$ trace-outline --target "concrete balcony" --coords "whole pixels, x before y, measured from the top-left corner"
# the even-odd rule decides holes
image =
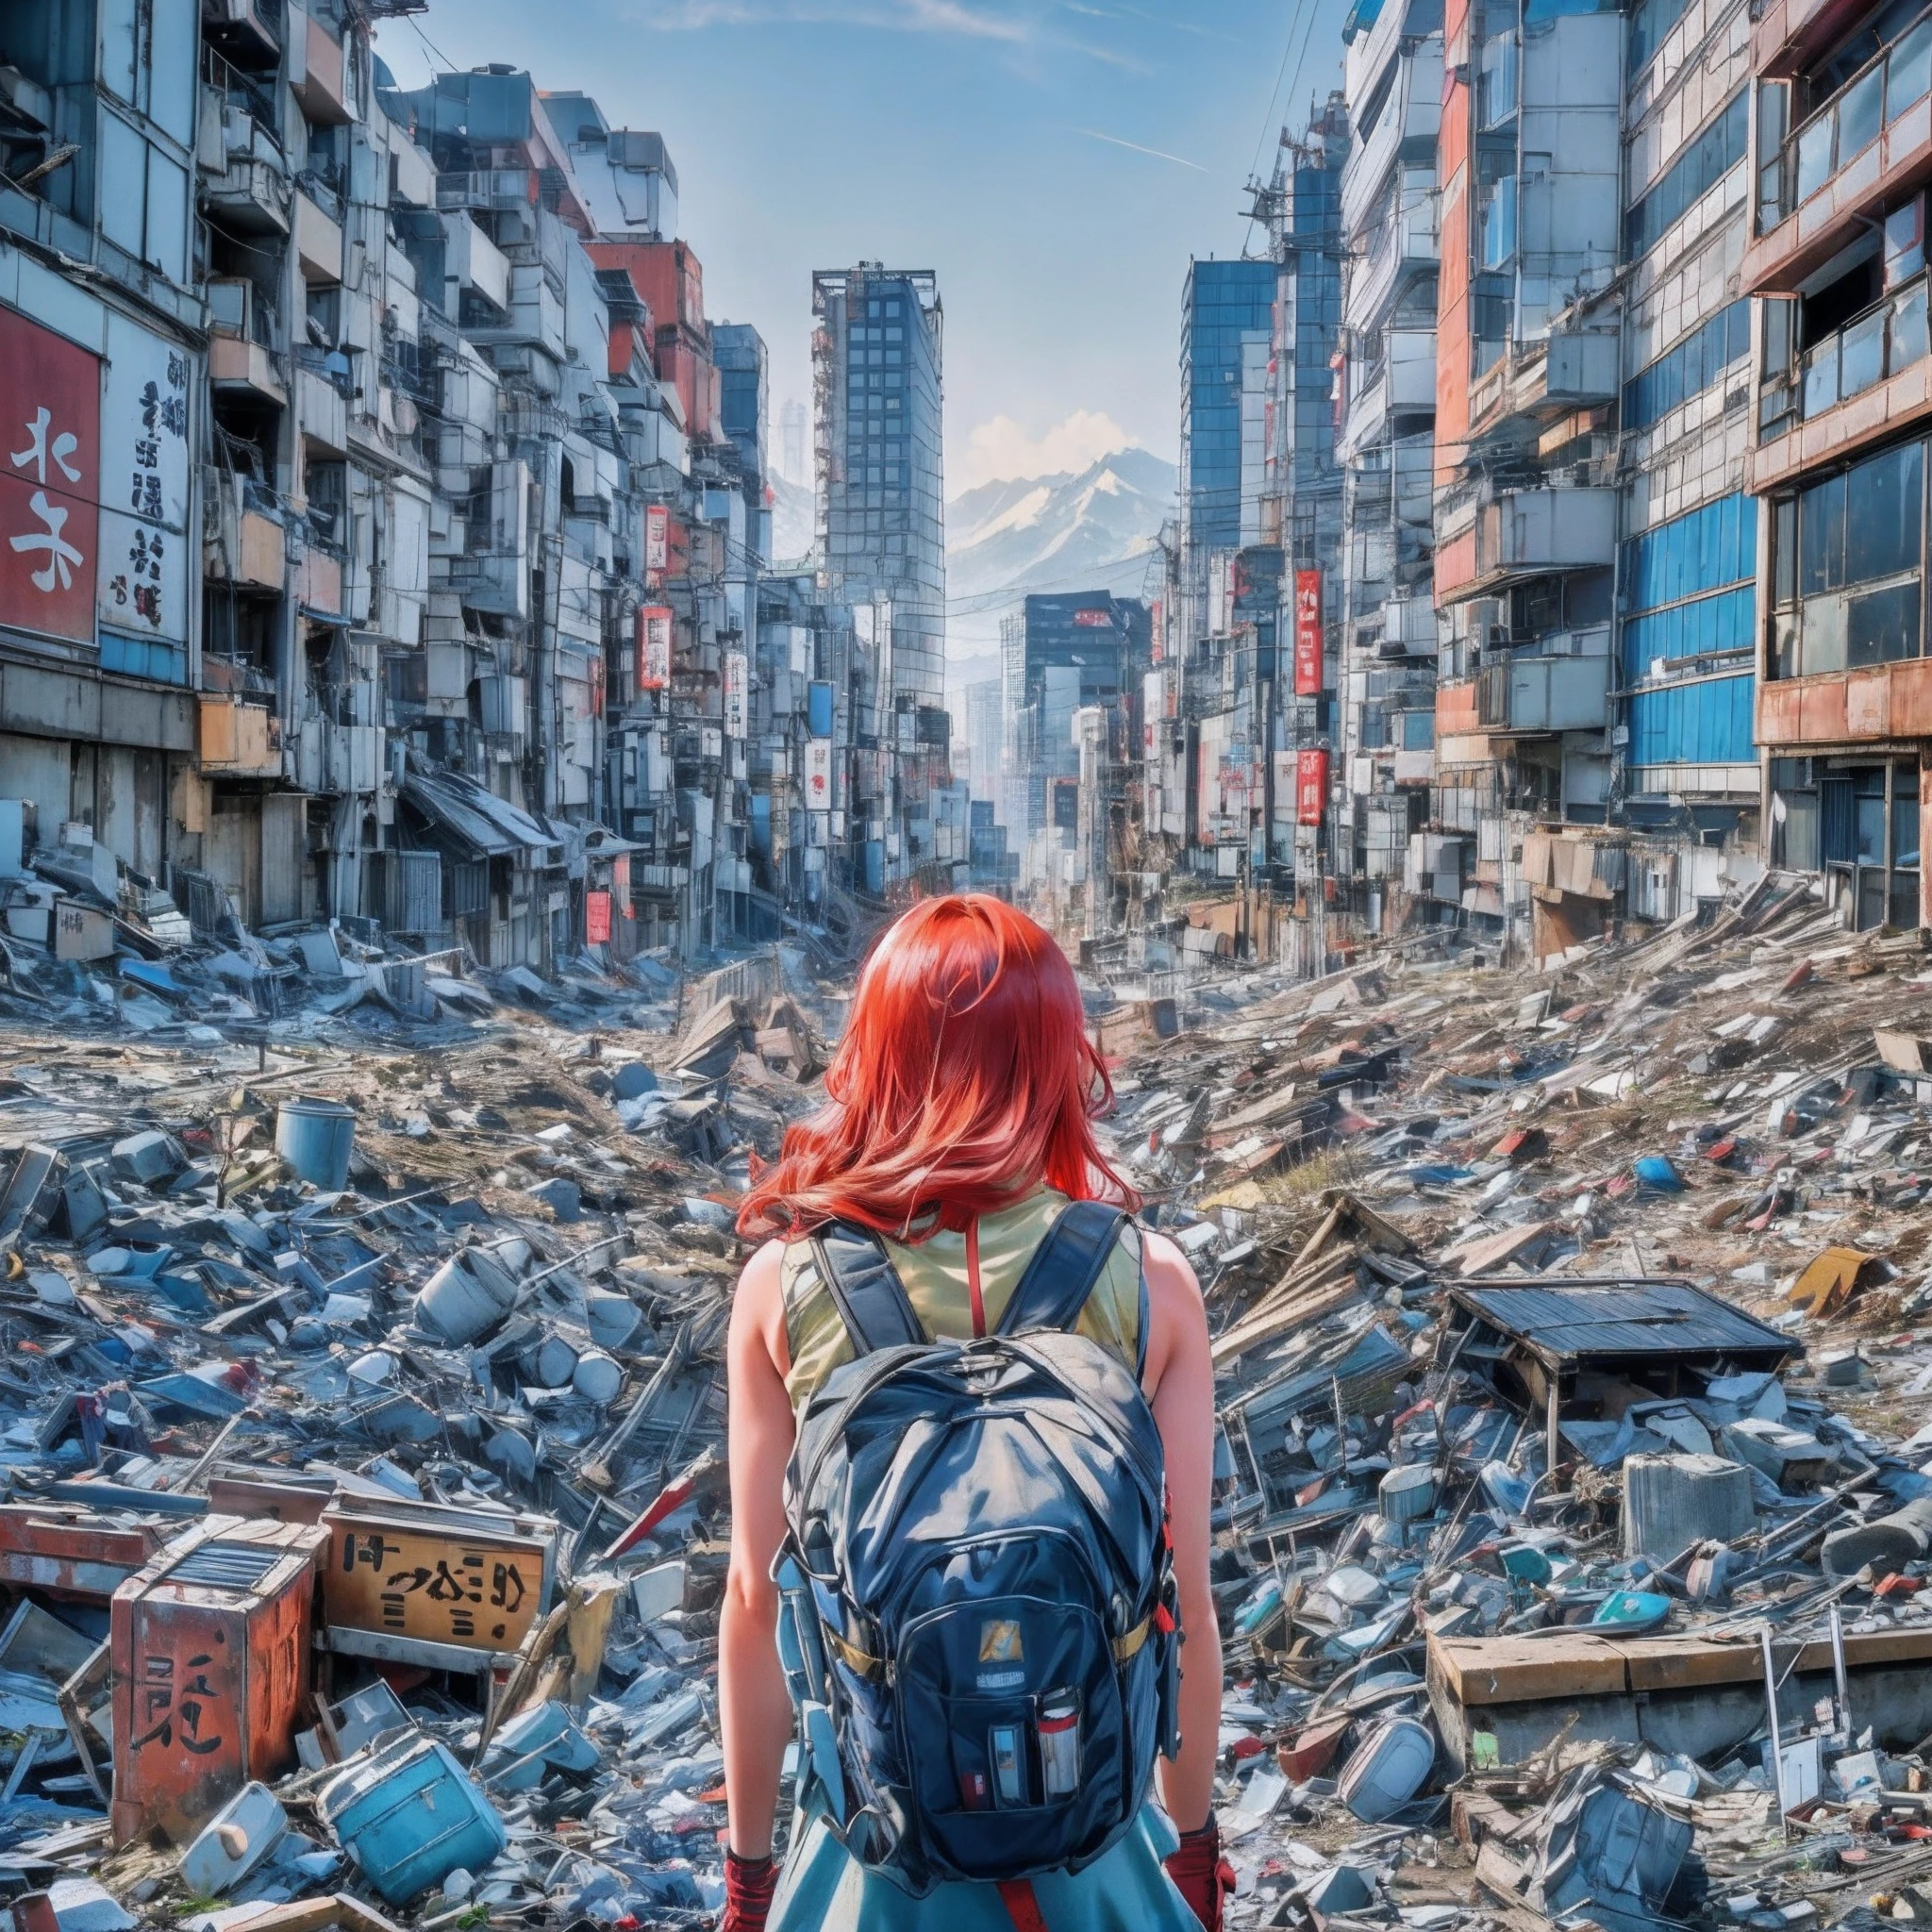
[[[1483,431],[1492,430],[1513,418],[1546,420],[1582,408],[1607,404],[1619,398],[1619,338],[1612,330],[1554,332],[1541,340],[1514,345],[1471,386],[1471,422]]]
[[[1399,161],[1434,166],[1441,112],[1443,56],[1440,38],[1403,48],[1390,94],[1366,140],[1353,142],[1340,180],[1341,212],[1344,229],[1353,234],[1365,226],[1391,172]],[[1390,8],[1398,8],[1400,0],[1389,0]]]
[[[232,63],[253,72],[264,65],[272,65],[281,54],[286,13],[281,0],[201,0],[200,13],[203,37]]]
[[[312,123],[336,125],[353,119],[346,92],[344,48],[313,15],[303,16],[303,29],[291,37],[288,52],[289,82],[307,118]]]
[[[283,766],[278,723],[270,708],[230,696],[203,695],[199,701],[199,762],[204,773],[224,775],[280,777]]]
[[[225,230],[243,234],[286,236],[291,228],[291,189],[285,175],[261,158],[246,154],[230,155],[225,173],[203,180],[201,194],[204,210],[216,218]]]
[[[298,430],[309,456],[338,459],[348,455],[347,400],[332,379],[321,370],[298,361],[295,371],[294,396]]]
[[[1479,713],[1476,677],[1440,681],[1437,688],[1435,705],[1436,763],[1437,767],[1487,766],[1492,761],[1491,740],[1482,725]]]
[[[445,242],[443,308],[451,316],[458,313],[463,292],[473,291],[501,313],[508,314],[510,299],[510,262],[465,211],[443,211],[441,218]]]
[[[1434,658],[1439,648],[1438,625],[1433,599],[1426,594],[1389,599],[1384,606],[1383,642],[1386,656],[1389,646],[1396,646],[1404,656]]]
[[[341,223],[306,191],[298,190],[293,196],[293,231],[300,271],[305,281],[312,285],[333,285],[341,281],[343,256]]]
[[[225,488],[209,499],[204,525],[204,576],[210,581],[228,583],[239,589],[278,593],[285,588],[286,541],[283,525],[258,510],[236,508],[233,492]]]
[[[1791,749],[1932,738],[1932,658],[1920,658],[1815,676],[1760,682],[1757,691],[1757,738],[1760,745]]]
[[[1842,249],[1874,227],[1877,218],[1932,177],[1932,24],[1909,31],[1844,86],[1794,133],[1760,170],[1757,235],[1746,247],[1741,271],[1742,287],[1751,293],[1790,294]]]
[[[1508,737],[1548,735],[1569,731],[1601,731],[1608,725],[1610,680],[1609,633],[1607,627],[1561,640],[1580,648],[1563,655],[1511,652],[1502,661],[1486,665],[1475,679],[1477,722],[1484,730]]]
[[[1400,170],[1392,211],[1385,219],[1373,220],[1365,240],[1366,253],[1351,273],[1344,302],[1344,323],[1351,328],[1367,331],[1378,325],[1398,294],[1415,275],[1435,271],[1440,261],[1438,206],[1433,168],[1405,166]]]
[[[1393,415],[1434,410],[1436,403],[1436,339],[1434,330],[1390,330],[1382,337],[1382,357],[1357,393],[1352,395],[1338,452],[1345,458],[1383,442]]]
[[[310,541],[297,571],[297,601],[307,608],[332,615],[343,614],[345,565],[342,558]]]
[[[264,344],[227,334],[211,333],[208,345],[208,380],[217,397],[240,398],[279,408],[287,406],[288,393],[278,370],[276,356]]]
[[[1615,556],[1617,491],[1602,487],[1545,488],[1501,491],[1494,500],[1479,506],[1474,534],[1475,581],[1460,588],[1466,595],[1517,577],[1609,566]]]

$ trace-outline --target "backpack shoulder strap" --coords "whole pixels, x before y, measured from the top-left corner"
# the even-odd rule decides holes
[[[1108,1259],[1127,1217],[1123,1209],[1098,1201],[1073,1202],[1064,1209],[1034,1253],[1003,1314],[996,1332],[1010,1337],[1040,1329],[1073,1330]]]
[[[872,1231],[850,1224],[834,1222],[823,1226],[811,1239],[819,1273],[848,1333],[855,1357],[899,1345],[925,1343],[929,1340],[879,1239]]]

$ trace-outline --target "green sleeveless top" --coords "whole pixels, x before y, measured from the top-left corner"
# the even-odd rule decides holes
[[[798,1412],[832,1372],[853,1358],[849,1336],[818,1271],[811,1241],[803,1239],[787,1244],[781,1271],[790,1364],[786,1390]],[[974,1334],[966,1233],[942,1231],[915,1245],[886,1240],[885,1246],[920,1322],[932,1339],[970,1340]],[[1066,1195],[1042,1187],[1011,1207],[980,1218],[977,1229],[981,1295],[987,1333],[995,1330],[1033,1253],[1068,1204]],[[1141,1240],[1138,1228],[1127,1222],[1081,1315],[1076,1330],[1108,1349],[1138,1375],[1143,1314]]]

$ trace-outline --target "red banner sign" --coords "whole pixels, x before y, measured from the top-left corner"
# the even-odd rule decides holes
[[[585,920],[587,943],[608,943],[611,936],[611,893],[603,890],[591,890],[585,893]]]
[[[91,643],[94,641],[99,514],[100,365],[98,358],[15,311],[0,308],[0,623]]]
[[[1296,824],[1306,826],[1319,826],[1322,823],[1328,791],[1329,753],[1324,750],[1301,750],[1296,757]]]
[[[1297,696],[1320,696],[1323,687],[1323,659],[1322,581],[1319,570],[1297,570],[1294,575],[1294,691]]]

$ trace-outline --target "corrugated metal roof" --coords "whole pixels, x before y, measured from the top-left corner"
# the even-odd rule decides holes
[[[1641,1280],[1564,1283],[1547,1280],[1522,1284],[1460,1284],[1449,1288],[1451,1298],[1509,1338],[1521,1341],[1547,1358],[1567,1362],[1591,1357],[1696,1355],[1729,1358],[1741,1366],[1771,1367],[1799,1351],[1797,1342],[1716,1297],[1682,1281]]]

